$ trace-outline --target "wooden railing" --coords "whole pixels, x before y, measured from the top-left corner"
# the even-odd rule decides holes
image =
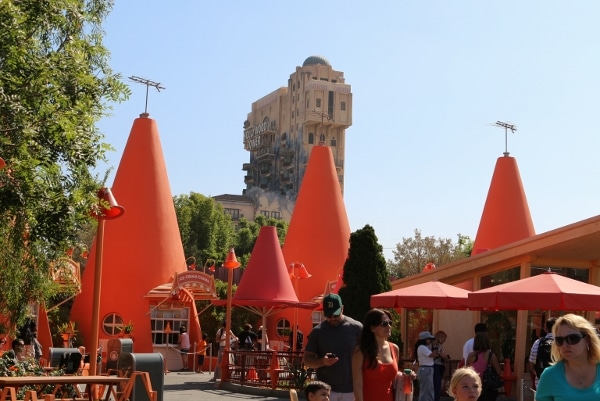
[[[303,389],[306,381],[314,380],[314,370],[306,369],[302,361],[303,352],[267,351],[225,351],[222,361],[222,381],[247,386],[286,390],[293,389]]]

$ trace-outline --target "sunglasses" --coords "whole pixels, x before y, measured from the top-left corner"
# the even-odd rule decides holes
[[[579,343],[586,335],[584,334],[579,333],[577,334],[570,334],[566,336],[558,336],[554,337],[555,343],[556,341],[557,346],[562,346],[565,342],[570,345],[574,345]]]
[[[391,327],[392,325],[392,321],[388,320],[384,321],[383,320],[380,324],[380,326],[385,327]]]

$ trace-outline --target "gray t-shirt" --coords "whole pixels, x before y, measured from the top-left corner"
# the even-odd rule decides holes
[[[334,353],[339,359],[336,363],[331,366],[317,368],[317,378],[322,381],[329,384],[334,392],[348,393],[353,391],[352,376],[352,356],[354,348],[357,344],[358,338],[362,329],[361,323],[347,316],[345,316],[338,326],[332,326],[325,320],[313,328],[308,337],[308,342],[305,351],[316,353],[318,357],[323,357],[328,353]]]

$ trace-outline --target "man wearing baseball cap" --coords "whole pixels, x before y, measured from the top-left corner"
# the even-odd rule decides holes
[[[330,401],[354,401],[351,360],[353,350],[357,343],[358,338],[362,329],[362,323],[343,315],[343,306],[341,298],[336,294],[327,294],[323,300],[323,313],[326,319],[312,329],[308,337],[308,342],[304,354],[304,363],[306,367],[316,369],[318,380],[325,382],[331,386]]]

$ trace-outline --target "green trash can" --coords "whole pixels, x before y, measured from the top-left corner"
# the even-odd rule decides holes
[[[157,401],[163,401],[164,381],[164,356],[160,353],[131,353],[125,352],[120,355],[118,363],[118,376],[131,377],[131,374],[136,371],[148,372],[153,390],[157,392]],[[150,401],[141,378],[138,377],[134,385],[130,400],[135,401]]]

